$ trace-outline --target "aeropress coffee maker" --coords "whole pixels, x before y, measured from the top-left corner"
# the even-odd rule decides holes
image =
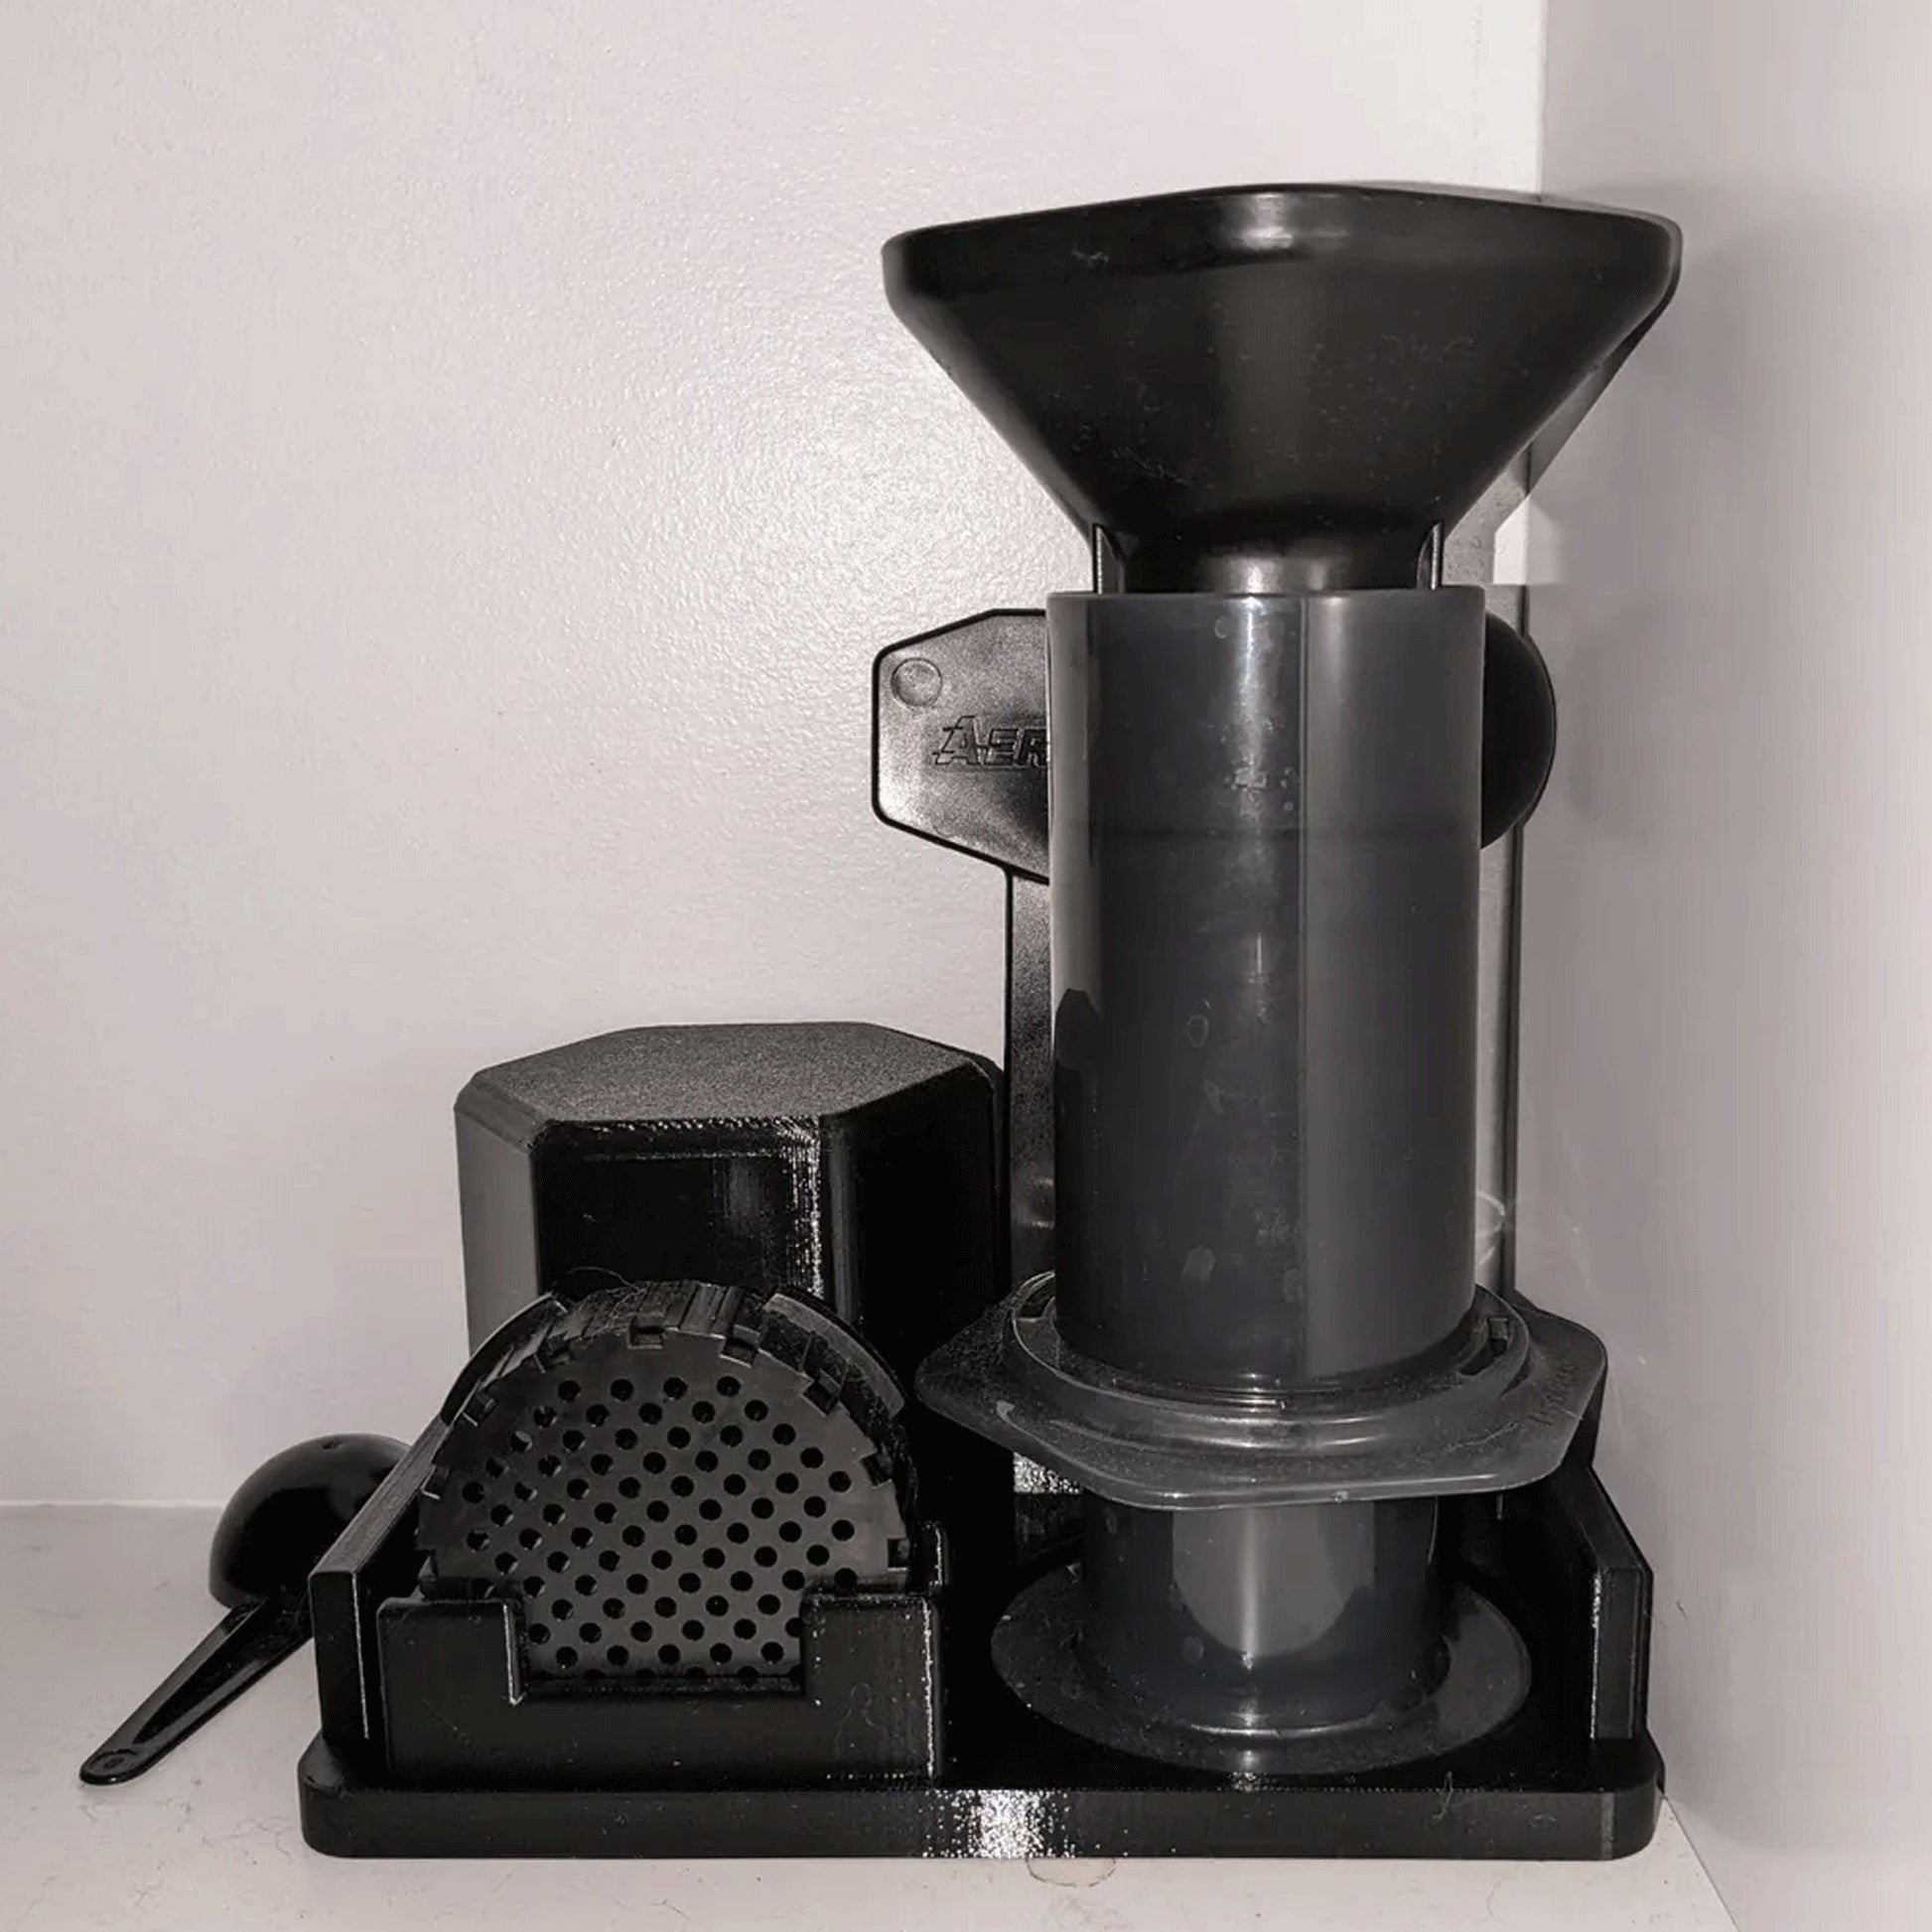
[[[1520,1488],[1559,1464],[1603,1374],[1601,1346],[1580,1327],[1474,1287],[1477,908],[1487,748],[1493,787],[1526,804],[1512,761],[1547,770],[1548,742],[1485,744],[1485,666],[1518,676],[1523,642],[1486,619],[1482,591],[1433,582],[1443,537],[1518,451],[1658,310],[1676,270],[1674,231],[1646,218],[1519,201],[1362,188],[1187,196],[908,234],[887,253],[896,310],[1096,545],[1101,589],[1047,602],[1054,1263],[919,1378],[928,1403],[1073,1480],[1086,1494],[1082,1557],[1023,1594],[995,1638],[1002,1675],[1032,1708],[1095,1740],[1175,1762],[1246,1772],[1347,1772],[1433,1754],[1496,1728],[1522,1701],[1529,1665],[1507,1618],[1439,1565],[1440,1498]]]

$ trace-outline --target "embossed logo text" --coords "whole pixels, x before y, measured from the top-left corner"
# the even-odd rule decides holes
[[[1045,768],[1047,761],[1047,735],[1044,723],[1036,720],[1011,721],[984,720],[973,714],[965,714],[943,729],[942,740],[931,760],[935,765],[967,765],[987,769]]]

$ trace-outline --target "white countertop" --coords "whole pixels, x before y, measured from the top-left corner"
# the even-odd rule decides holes
[[[1027,1864],[892,1862],[336,1862],[311,1852],[300,1837],[295,1762],[316,1727],[312,1661],[305,1650],[143,1778],[114,1790],[81,1787],[75,1767],[218,1616],[204,1582],[212,1513],[203,1508],[0,1507],[0,1932],[228,1927],[270,1932],[301,1924],[357,1931],[623,1926],[626,1932],[878,1932],[1048,1928],[1063,1932],[1289,1927],[1333,1932],[1444,1932],[1495,1927],[1576,1932],[1725,1932],[1732,1924],[1668,1811],[1650,1849],[1614,1864],[1252,1861],[1036,1862]]]

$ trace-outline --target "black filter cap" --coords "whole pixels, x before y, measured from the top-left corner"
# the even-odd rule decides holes
[[[1432,530],[1451,526],[1587,377],[1621,350],[1670,298],[1681,252],[1679,230],[1656,216],[1543,200],[1397,186],[1315,185],[1202,191],[922,229],[896,237],[884,249],[888,298],[901,319],[1081,527],[1105,531],[1129,590],[1238,592],[1412,584]]]

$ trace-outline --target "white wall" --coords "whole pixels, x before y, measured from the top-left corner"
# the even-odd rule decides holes
[[[890,232],[922,222],[1229,180],[1366,176],[1534,185],[1540,37],[1538,0],[1189,0],[584,4],[16,0],[0,36],[0,1495],[214,1496],[284,1441],[343,1424],[412,1433],[462,1359],[449,1102],[476,1065],[610,1026],[704,1019],[867,1016],[989,1049],[999,1035],[999,883],[991,873],[877,827],[868,808],[868,661],[880,645],[942,621],[1080,581],[1081,545],[885,310],[876,253]]]
[[[1683,222],[1688,257],[1678,302],[1538,491],[1558,539],[1564,585],[1532,595],[1532,622],[1558,673],[1566,737],[1554,786],[1528,836],[1524,889],[1520,1279],[1602,1327],[1613,1361],[1604,1454],[1614,1492],[1659,1570],[1654,1712],[1675,1804],[1744,1932],[1923,1926],[1932,1914],[1932,1698],[1925,1648],[1932,1576],[1932,13],[1909,0],[1831,8],[1796,0],[1559,0],[1551,7],[1545,177],[1551,190],[1660,208]]]

